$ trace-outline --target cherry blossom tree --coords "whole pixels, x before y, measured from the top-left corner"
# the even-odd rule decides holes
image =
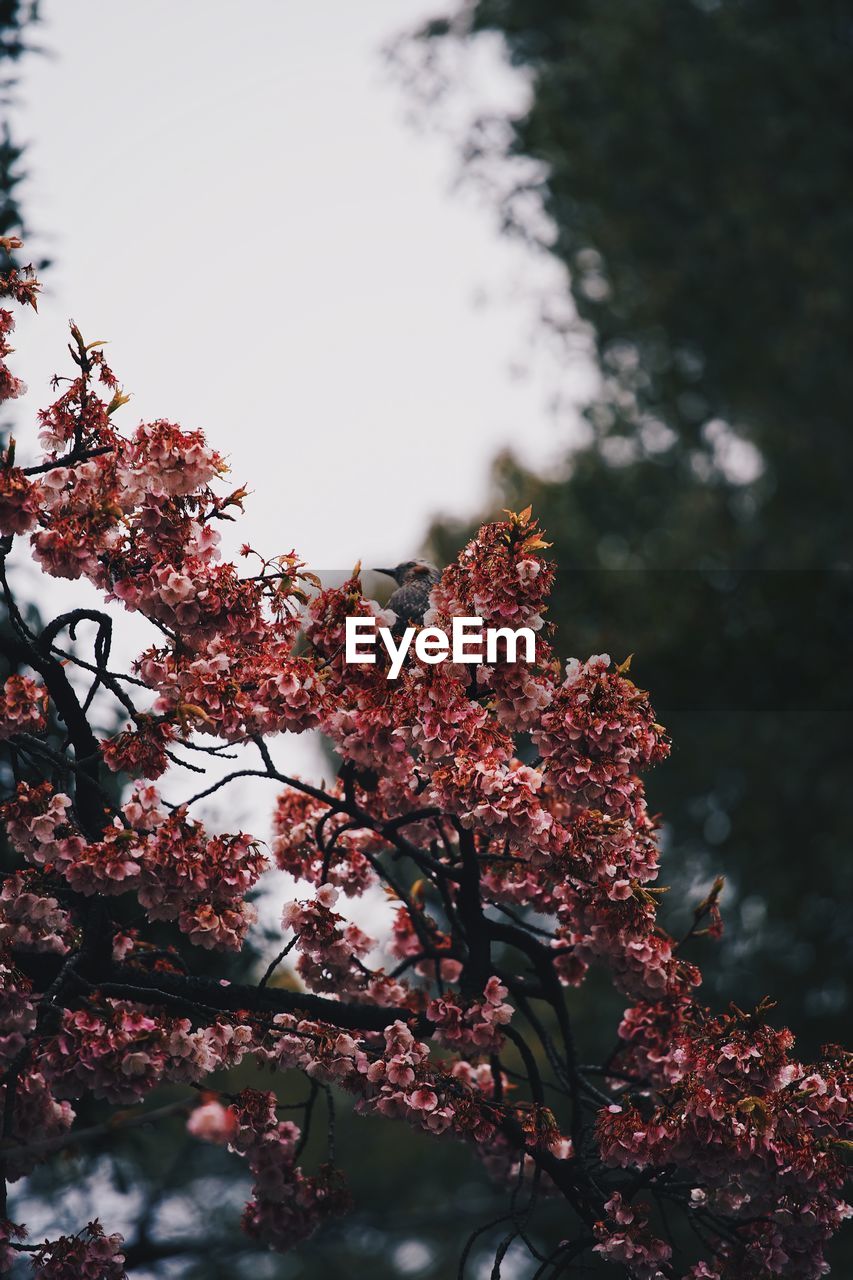
[[[227,487],[225,461],[201,434],[162,420],[119,430],[124,396],[102,352],[71,325],[72,377],[56,381],[57,400],[39,415],[42,459],[21,468],[11,441],[0,469],[1,582],[11,629],[0,706],[2,812],[10,855],[0,890],[0,1158],[5,1187],[89,1136],[74,1107],[99,1099],[109,1131],[181,1111],[197,1141],[226,1145],[254,1180],[243,1227],[275,1250],[291,1249],[351,1203],[344,1172],[334,1162],[334,1095],[347,1094],[361,1116],[389,1116],[441,1140],[468,1143],[507,1195],[493,1277],[512,1245],[526,1245],[536,1277],[571,1274],[585,1254],[636,1280],[811,1280],[827,1272],[823,1247],[848,1212],[842,1197],[851,1057],[833,1046],[813,1065],[796,1059],[792,1034],[769,1023],[769,1005],[714,1014],[697,1000],[700,971],[687,955],[699,934],[720,934],[719,881],[696,907],[691,932],[675,940],[659,922],[657,819],[648,813],[641,776],[670,750],[645,693],[605,655],[562,663],[545,619],[554,570],[530,510],[484,527],[435,585],[425,623],[449,628],[454,617],[481,617],[487,626],[536,630],[537,661],[471,666],[409,658],[398,680],[387,679],[387,662],[345,663],[346,617],[391,618],[363,594],[358,568],[342,586],[323,589],[293,552],[264,557],[244,545],[240,564],[222,557],[219,528],[242,513],[246,490]],[[87,580],[104,599],[150,622],[157,640],[125,671],[110,664],[115,609],[78,607],[35,629],[10,585],[5,560],[19,537],[47,576]],[[0,1270],[28,1262],[36,1277],[122,1277],[123,1239],[91,1221],[75,1235],[31,1243],[22,1224],[0,1225]],[[272,782],[274,838],[268,848],[245,831],[211,831],[196,815],[200,801],[250,777]],[[281,944],[252,984],[230,976],[255,922],[255,890],[269,867],[288,872],[298,888],[281,912]],[[592,966],[606,969],[628,1003],[606,1060],[588,1064],[572,998]],[[276,735],[322,729],[343,762],[331,787],[284,774],[274,759]],[[317,1097],[328,1102],[329,1158],[307,1169],[301,1160]],[[278,1105],[276,1077],[295,1069],[307,1078],[309,1095],[296,1121]],[[13,314],[0,310],[0,396],[19,397],[24,387],[6,365]],[[251,1061],[270,1087],[224,1092],[210,1080]],[[545,1198],[565,1204],[563,1238],[542,1243],[535,1217]],[[3,276],[3,297],[34,307],[39,286],[29,271]],[[376,899],[376,938],[347,919],[347,899]],[[92,708],[108,700],[127,726],[107,737],[98,732]],[[164,1085],[183,1088],[178,1103],[146,1103]]]

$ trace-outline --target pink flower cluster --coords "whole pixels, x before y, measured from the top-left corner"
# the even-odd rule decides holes
[[[48,695],[45,687],[33,679],[19,675],[11,675],[6,680],[0,692],[0,741],[8,738],[19,732],[38,733],[46,728],[46,716],[48,704]]]
[[[515,760],[509,760],[498,750],[487,754],[468,752],[455,758],[452,763],[436,769],[432,775],[430,797],[436,805],[459,813],[462,825],[471,829],[484,829],[493,839],[510,841],[534,849],[554,847],[555,819],[539,795],[544,780],[540,772]]]
[[[191,656],[153,649],[142,656],[136,669],[158,696],[155,706],[157,713],[204,734],[235,741],[257,733],[297,732],[316,727],[324,701],[323,688],[308,661],[291,655],[285,646],[277,643],[247,655],[218,637]]]
[[[235,1066],[255,1046],[249,1026],[222,1021],[196,1029],[187,1018],[176,1019],[153,1016],[137,1005],[105,999],[96,1011],[88,1009],[65,1010],[60,1028],[43,1046],[40,1062],[46,1078],[58,1097],[76,1098],[89,1094],[122,1104],[137,1102],[163,1081],[199,1082],[214,1071]]]
[[[277,866],[297,879],[319,887],[325,881],[349,896],[361,896],[376,880],[376,874],[365,852],[380,853],[387,844],[369,830],[350,831],[344,818],[329,819],[327,805],[315,797],[290,788],[278,796],[273,816],[274,836],[271,847]],[[317,825],[324,819],[325,841],[321,847],[316,838]]]
[[[119,1234],[106,1235],[99,1222],[95,1220],[87,1225],[85,1230],[73,1236],[65,1236],[42,1244],[32,1256],[33,1280],[95,1280],[125,1280],[123,1238]]]
[[[0,963],[0,1067],[4,1068],[12,1062],[24,1047],[28,1036],[36,1025],[36,1006],[30,981],[24,975],[17,973],[8,965]]]
[[[630,995],[653,995],[665,992],[679,993],[699,984],[701,976],[697,967],[679,956],[672,939],[656,925],[656,900],[648,891],[627,880],[617,880],[606,887],[601,897],[584,886],[577,887],[568,882],[555,891],[560,922],[556,936],[567,945],[565,965],[558,961],[557,967],[571,985],[577,985],[593,960],[603,960],[607,965],[619,990]]]
[[[486,709],[471,696],[470,668],[448,662],[431,666],[414,666],[403,678],[403,684],[398,700],[398,709],[401,716],[401,736],[426,759],[436,763],[446,761],[478,744],[489,718]],[[511,745],[508,737],[501,735],[501,744],[507,754]]]
[[[482,1075],[465,1063],[454,1063],[449,1072],[431,1061],[428,1045],[416,1039],[405,1023],[397,1019],[380,1034],[354,1037],[290,1015],[280,1015],[275,1019],[276,1035],[273,1045],[264,1049],[265,1056],[282,1069],[299,1069],[313,1079],[342,1087],[357,1098],[356,1109],[361,1114],[375,1113],[401,1119],[432,1134],[452,1133],[475,1143],[482,1149],[496,1134],[496,1112],[489,1100],[492,1092],[491,1078],[484,1088]]]
[[[426,618],[428,624],[444,625],[453,616],[480,616],[488,626],[530,627],[537,631],[542,625],[544,612],[553,582],[553,567],[540,556],[546,545],[529,508],[519,514],[507,513],[508,519],[488,525],[461,553],[457,563],[446,570],[432,594],[433,611]]]
[[[573,802],[617,814],[636,814],[642,795],[636,772],[665,758],[670,748],[661,726],[656,723],[645,692],[637,688],[624,674],[624,667],[611,672],[609,655],[596,655],[582,665],[576,659],[568,663],[565,681],[555,694],[532,736],[542,755],[552,784],[567,794]]]
[[[124,823],[117,817],[100,841],[86,841],[73,822],[70,797],[53,791],[48,783],[35,788],[22,782],[15,798],[2,808],[8,832],[17,849],[38,866],[55,868],[75,891],[84,895],[134,892],[152,920],[174,920],[194,944],[209,948],[238,948],[256,914],[244,900],[267,864],[251,835],[242,834],[209,835],[201,823],[190,821],[183,810],[161,811],[157,791],[150,786],[137,789],[122,809]]]
[[[39,492],[37,486],[30,482],[21,468],[10,465],[8,463],[0,468],[0,534],[10,536],[29,532],[36,523],[39,511]],[[0,379],[0,393],[2,393],[2,379]]]
[[[6,358],[14,350],[8,340],[15,327],[15,320],[12,312],[5,308],[0,308],[0,403],[21,396],[26,390],[25,384],[11,373],[6,363]]]
[[[482,1000],[465,1006],[458,997],[440,997],[431,1001],[427,1008],[427,1015],[436,1026],[436,1040],[451,1049],[472,1051],[476,1053],[498,1053],[504,1043],[501,1027],[511,1022],[513,1007],[505,1001],[509,990],[493,975],[487,982]]]
[[[354,924],[347,924],[343,917],[332,910],[338,899],[338,890],[327,884],[320,887],[313,901],[302,903],[292,901],[285,904],[282,913],[282,924],[285,930],[294,930],[300,955],[297,966],[299,974],[313,990],[357,993],[365,988],[367,974],[358,961],[369,953],[375,943]]]
[[[682,999],[673,1010],[669,1022],[670,1048],[665,1047],[649,1006],[628,1011],[621,1030],[628,1046],[618,1065],[639,1075],[649,1066],[650,1083],[658,1079],[650,1111],[615,1103],[598,1114],[597,1135],[603,1159],[610,1164],[637,1169],[674,1165],[696,1180],[698,1203],[745,1225],[740,1250],[729,1240],[720,1240],[721,1275],[753,1280],[770,1275],[813,1280],[826,1272],[822,1248],[849,1211],[839,1196],[845,1178],[840,1147],[850,1139],[851,1076],[849,1055],[830,1047],[815,1068],[806,1068],[788,1055],[794,1041],[789,1032],[772,1030],[759,1015],[734,1014],[716,1019]]]
[[[607,1219],[596,1224],[595,1232],[599,1239],[593,1250],[609,1262],[623,1265],[633,1280],[666,1280],[671,1272],[662,1270],[662,1265],[668,1263],[672,1253],[670,1246],[649,1232],[647,1219],[642,1216],[639,1205],[626,1205],[618,1191],[606,1204]]]
[[[307,1176],[294,1161],[301,1130],[291,1122],[277,1120],[275,1095],[246,1088],[227,1109],[213,1099],[205,1102],[189,1117],[188,1128],[194,1135],[212,1141],[227,1144],[246,1159],[254,1178],[252,1198],[244,1211],[243,1224],[247,1233],[280,1250],[288,1249],[311,1235],[325,1218],[345,1211],[349,1206],[349,1196],[338,1172],[330,1166],[324,1166],[316,1176]]]
[[[220,454],[208,447],[201,431],[187,432],[163,419],[152,424],[139,426],[123,455],[116,477],[128,500],[139,506],[154,499],[167,499],[187,496],[208,485],[216,476],[228,470]]]
[[[554,683],[549,670],[538,670],[523,662],[505,662],[496,666],[482,668],[478,673],[479,683],[490,692],[495,714],[503,727],[512,732],[526,732],[538,725],[542,714],[552,701],[554,694]]]
[[[18,1080],[15,1088],[10,1133],[12,1144],[4,1154],[5,1176],[11,1182],[29,1174],[42,1158],[28,1149],[28,1144],[60,1138],[70,1129],[76,1114],[67,1101],[58,1101],[41,1071],[29,1070]],[[8,1083],[0,1086],[0,1106],[5,1114]]]
[[[167,748],[177,735],[174,726],[163,720],[145,715],[138,718],[135,725],[102,742],[101,749],[103,759],[108,768],[114,772],[124,772],[132,777],[154,780],[165,772],[169,764]]]
[[[68,951],[72,936],[72,925],[69,913],[60,906],[57,899],[42,889],[42,877],[32,871],[18,871],[5,878],[0,889],[0,951],[41,952],[64,954]]]

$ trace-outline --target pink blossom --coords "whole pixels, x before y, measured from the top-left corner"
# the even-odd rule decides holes
[[[191,1113],[187,1122],[187,1129],[194,1137],[220,1144],[227,1144],[235,1138],[238,1128],[237,1118],[233,1111],[215,1100],[210,1100],[195,1108]]]

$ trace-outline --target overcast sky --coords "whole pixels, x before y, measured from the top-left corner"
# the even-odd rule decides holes
[[[316,568],[349,568],[355,560],[393,562],[415,551],[433,512],[473,513],[487,492],[488,465],[498,447],[513,442],[538,462],[555,455],[567,432],[548,415],[543,380],[512,377],[511,365],[526,362],[534,303],[509,294],[536,294],[543,267],[527,251],[500,238],[489,210],[450,188],[458,163],[448,138],[417,134],[403,119],[410,100],[389,75],[380,51],[389,38],[441,5],[423,0],[255,0],[241,5],[213,0],[45,0],[39,39],[49,55],[28,58],[19,89],[18,131],[28,143],[25,208],[54,262],[39,319],[20,328],[18,366],[39,402],[64,350],[64,324],[72,315],[88,337],[110,339],[115,370],[134,397],[123,422],[161,416],[204,430],[255,494],[241,533],[272,552],[295,547]],[[522,102],[523,87],[496,57],[481,57],[479,92],[497,101]]]

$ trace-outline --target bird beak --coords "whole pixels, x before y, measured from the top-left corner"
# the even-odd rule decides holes
[[[393,579],[396,580],[395,572],[394,569],[388,568],[373,568],[372,572],[389,576]]]

